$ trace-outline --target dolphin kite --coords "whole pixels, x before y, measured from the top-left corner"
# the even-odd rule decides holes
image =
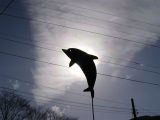
[[[94,86],[96,79],[97,73],[95,64],[93,60],[96,59],[98,59],[98,57],[93,55],[91,55],[83,51],[76,48],[71,48],[67,49],[62,49],[62,50],[71,60],[69,64],[69,68],[70,67],[75,63],[77,63],[80,67],[85,75],[88,83],[88,88],[87,88],[83,91],[86,92],[90,91],[91,93],[91,97],[94,98]]]

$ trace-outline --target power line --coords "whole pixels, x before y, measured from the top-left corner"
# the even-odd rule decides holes
[[[8,53],[6,52],[0,51],[0,54],[6,55],[19,58],[24,59],[31,61],[36,61],[37,62],[44,63],[52,65],[57,66],[68,68],[67,66],[53,63],[39,60],[32,58],[22,56],[13,54],[12,53]]]
[[[103,27],[102,26],[98,26],[98,25],[91,24],[90,23],[88,24],[88,23],[84,23],[84,22],[78,22],[78,23],[81,23],[87,25],[95,26],[100,28],[105,28],[104,26]],[[59,18],[64,20],[66,20],[70,22],[75,22],[74,20],[67,19],[62,17],[62,16],[58,17]],[[123,33],[127,35],[129,34],[131,34],[127,32],[117,31],[117,30],[113,30],[119,32],[119,33]],[[151,42],[149,43],[149,45],[154,45],[153,41],[152,44],[151,44]],[[15,8],[13,10],[20,10],[20,9]],[[146,38],[146,39],[154,39],[155,40],[155,38]],[[114,36],[114,35],[107,35],[109,38],[110,36]],[[148,44],[147,42],[141,42],[142,43]],[[46,16],[53,17],[54,16],[46,15]],[[133,41],[135,41],[135,40],[129,39]],[[120,38],[121,39],[122,37],[119,37],[118,39]],[[127,39],[127,38],[123,38],[123,39]],[[19,11],[19,12],[22,12],[22,11]],[[41,13],[38,13],[38,14],[41,14]],[[37,13],[34,13],[37,14]],[[76,21],[77,24],[77,21]],[[158,46],[158,45],[155,45]],[[13,7],[12,7],[13,8]],[[34,11],[35,12],[35,11]],[[33,12],[32,12],[33,13]],[[42,14],[43,15],[43,14]],[[56,16],[57,17],[57,16]],[[57,19],[57,18],[56,18]],[[92,31],[93,32],[93,31]],[[101,34],[102,34],[102,33]],[[136,35],[137,36],[137,35]],[[117,37],[117,36],[116,37]],[[136,46],[137,47],[137,46]],[[139,47],[139,46],[138,47]],[[159,47],[160,47],[160,46]]]
[[[160,73],[154,71],[154,72],[153,71],[141,69],[141,70],[145,71],[154,73],[158,74]],[[139,69],[137,68],[131,67],[131,68],[135,69]],[[124,66],[127,67],[129,66]],[[112,64],[113,64],[113,63],[112,62]],[[117,63],[117,65],[118,65],[118,64]],[[122,65],[121,64],[121,66],[122,66]]]
[[[160,110],[156,110],[158,111],[152,109],[151,111],[151,109],[147,109],[143,107],[139,106],[141,105],[135,105],[138,106],[138,114],[141,113],[145,113],[143,112],[156,115],[157,114],[160,112]],[[141,109],[141,110],[140,111],[140,109]]]
[[[103,63],[116,65],[117,66],[125,67],[126,68],[133,69],[141,71],[153,73],[159,75],[160,75],[160,73],[156,71],[144,69],[143,68],[139,68],[131,66],[121,64],[113,62],[101,60],[97,60]],[[27,45],[34,47],[37,47],[43,49],[52,51],[57,52],[61,52],[61,51],[53,49],[47,48],[48,47],[44,47],[37,45],[35,45],[31,43],[27,43],[25,42],[19,41],[12,39],[1,37],[0,36],[0,40],[3,40],[12,42],[20,44]]]
[[[118,76],[110,75],[109,74],[97,73],[98,74],[104,76],[116,78],[129,81],[134,82],[145,84],[154,85],[155,86],[159,86],[160,88],[160,84],[156,83],[149,82],[141,81],[134,79],[126,78]]]
[[[76,101],[63,100],[58,98],[53,98],[37,94],[34,93],[34,95],[28,92],[17,90],[11,89],[13,88],[8,88],[0,86],[0,88],[5,89],[5,88],[9,90],[16,91],[20,92],[21,93],[34,96],[50,100],[50,102],[54,102],[58,104],[70,105],[73,106],[71,105],[75,106],[82,107],[84,108],[88,106],[89,108],[90,104],[78,102]],[[125,110],[129,111],[127,110],[130,110],[130,108],[117,107],[113,106],[97,105],[95,105],[96,109],[103,109],[107,110],[109,108],[111,110],[122,110],[123,108],[123,112]]]
[[[121,40],[130,42],[139,44],[148,46],[158,48],[160,48],[160,46],[154,45],[155,44],[150,44],[143,42],[135,41],[130,39],[114,36],[105,34],[97,32],[87,30],[73,27],[60,24],[48,22],[46,22],[42,19],[35,19],[22,16],[8,14],[4,14],[4,16],[14,17],[18,19],[23,19],[24,20],[37,22],[45,24],[49,24],[55,26],[57,26],[70,29],[81,31],[89,33],[103,36],[112,38],[119,39]]]
[[[15,0],[10,0],[10,1],[6,6],[0,13],[0,15],[3,15],[5,12],[11,5]]]
[[[1,37],[0,35],[0,40],[10,41],[11,42],[25,45],[33,47],[37,47],[43,49],[56,52],[61,52],[61,51],[53,49],[52,49],[45,47],[37,45],[30,43],[29,43],[25,41],[21,41],[13,39]]]
[[[10,38],[6,38],[6,36],[11,36],[15,38],[16,38],[20,39],[19,38],[24,40],[20,42],[24,42],[23,41],[26,43],[28,43],[28,40],[32,40],[30,39],[26,39],[26,37],[22,36],[24,37],[21,36],[13,35],[6,33],[0,33],[1,36],[2,34],[1,38],[3,36],[4,39],[8,39]],[[40,43],[46,45],[50,45],[51,47],[51,44],[49,43],[47,43],[41,40],[34,39],[35,42]],[[54,46],[55,45],[59,47],[61,47],[56,44],[54,42]],[[5,38],[4,37],[5,34]],[[30,42],[29,44],[31,44]],[[18,39],[18,41],[19,41],[19,40]],[[52,42],[52,44],[53,44],[53,43]]]
[[[45,47],[37,45],[30,43],[29,43],[25,40],[24,39],[25,38],[22,38],[20,37],[23,41],[16,40],[12,38],[1,37],[1,36],[0,37],[0,40],[4,40],[13,42],[26,45],[33,46],[48,50],[56,52],[60,52],[61,54],[61,51],[53,49],[52,49]],[[142,63],[141,63],[137,61],[130,60],[122,58],[109,56],[103,55],[102,56],[113,59],[117,60],[115,59],[128,62],[138,65],[140,65],[141,67]],[[144,65],[142,66],[156,69],[160,68],[160,67],[146,64],[142,64]],[[43,42],[39,40],[34,40],[37,42],[45,44],[47,43]],[[3,35],[10,36],[10,35],[5,33],[1,34],[0,32],[0,35],[1,35],[3,36]],[[101,62],[106,63],[104,62],[108,63],[110,62],[106,61],[100,60]],[[19,37],[20,36],[13,36],[15,37]],[[51,44],[46,44],[48,45],[49,45]],[[56,43],[55,45],[57,46]],[[59,45],[58,47],[60,47]],[[137,67],[136,69],[138,69]]]
[[[121,64],[108,61],[98,60],[101,62],[102,62],[115,65],[127,68],[132,69],[138,70],[141,71],[153,73],[159,75],[160,75],[160,73],[156,71],[144,69],[142,68],[137,68],[132,66],[124,65]]]
[[[17,81],[22,82],[32,85],[36,85],[34,83],[29,81],[17,78],[6,75],[2,74],[4,75],[0,74],[1,77],[11,80],[19,80]],[[94,99],[103,101],[107,102],[116,103],[125,105],[129,105],[128,104],[117,101],[104,99],[102,98],[97,97]],[[66,91],[58,88],[56,88],[47,86],[39,83],[40,86],[48,89],[59,91],[64,91],[62,92]],[[91,98],[86,95],[83,95],[79,93],[71,91],[67,91],[67,93],[73,94],[79,96],[86,97],[87,98]]]
[[[32,96],[34,95],[32,94],[27,92],[16,90],[9,88],[0,86],[0,90],[1,89],[6,91],[7,89],[10,94],[14,94],[15,92],[19,93],[18,95],[22,97],[26,97],[25,98],[27,97],[28,100],[33,102],[36,103],[34,102],[46,104],[46,100],[46,99],[51,101],[47,101],[49,103],[52,105],[58,104],[61,105],[65,105],[69,106],[67,105],[77,108],[82,108],[78,110],[85,110],[90,111],[90,109],[87,109],[91,107],[87,106],[89,107],[85,106],[77,105],[62,103],[59,103],[59,100],[58,102],[52,99],[51,99],[37,95],[37,94],[33,96],[39,97],[35,99],[39,100],[41,101],[35,101]],[[104,108],[106,109],[102,108],[96,108],[96,112],[105,112],[103,113],[110,112],[116,112],[123,113],[128,111],[130,114],[132,112],[129,112],[131,109],[122,110],[116,109],[118,110],[114,109],[112,109]],[[147,111],[144,109],[142,110],[138,109],[142,112],[140,113],[145,112]],[[32,99],[28,99],[28,97],[30,98]],[[40,99],[41,98],[43,99]],[[53,104],[54,103],[56,104]]]
[[[65,102],[76,104],[80,104],[86,106],[86,105],[89,106],[91,104],[76,102],[78,101],[74,102],[76,101],[66,100],[65,100],[57,98],[57,99],[54,100]],[[114,109],[122,109],[126,110],[130,109],[125,107],[121,107],[107,106],[99,105],[95,105],[96,107],[100,107],[105,108],[106,107]],[[52,98],[47,97],[50,99]],[[30,84],[29,81],[28,83]]]
[[[0,89],[4,90],[6,91],[7,89],[10,94],[14,94],[14,92],[19,93],[16,95],[18,95],[26,99],[27,96],[27,100],[29,100],[29,102],[37,103],[46,104],[46,100],[48,100],[48,98],[46,98],[36,95],[35,96],[39,98],[35,98],[40,101],[35,101],[31,96],[33,95],[27,92],[24,92],[16,90],[10,89],[11,88],[0,87]],[[73,110],[74,109],[77,110],[86,111],[90,112],[90,111],[89,107],[85,106],[74,105],[70,104],[56,102],[52,100],[51,101],[47,101],[47,106],[48,104],[53,106],[53,105],[57,104],[61,106],[61,107],[68,108],[65,106],[71,106]],[[129,113],[126,111],[118,110],[106,109],[102,109],[98,108],[97,107],[96,112],[109,113],[115,112],[118,113],[127,113],[125,112]],[[31,98],[31,99],[28,99],[28,97]],[[9,92],[10,91],[12,92]],[[54,103],[56,104],[53,104]]]
[[[160,68],[160,67],[151,65],[149,64],[144,64],[138,61],[130,60],[131,59],[126,59],[118,57],[106,56],[105,54],[104,57],[109,57],[107,58],[115,59],[128,62],[138,65],[142,66],[140,65],[142,65],[146,67],[157,69]]]
[[[97,11],[97,10],[84,7],[75,5],[72,5],[70,4],[71,3],[67,3],[67,5],[66,5],[64,6],[71,6],[75,8],[73,9],[78,9],[76,8],[80,9],[85,10],[83,9],[90,11],[104,14],[120,18],[125,19],[127,19],[133,22],[137,21],[138,22],[147,24],[151,26],[158,27],[159,29],[160,25],[152,24],[154,23],[149,23],[145,21],[142,21],[134,19],[128,18],[123,16],[122,18],[122,16],[114,15],[114,14],[101,11]],[[89,17],[93,19],[95,19],[108,22],[119,25],[123,26],[127,26],[129,28],[134,28],[140,30],[146,31],[146,30],[141,28],[141,29],[137,27],[130,25],[129,25],[118,23],[114,21],[110,21],[106,19],[105,20],[91,16],[87,16],[82,14],[78,14],[79,15],[77,16],[82,16]],[[51,1],[58,4],[63,4],[61,2],[57,1],[53,0],[55,1]],[[52,10],[53,10],[53,9],[42,6],[40,7],[42,8],[46,8]],[[30,4],[32,3],[24,2],[27,4],[36,6],[34,5],[36,4]],[[72,13],[76,14],[78,13],[75,13],[71,11],[69,12]],[[148,31],[146,32],[150,32],[155,33],[153,31]]]
[[[0,51],[0,54],[10,56],[19,58],[31,61],[36,61],[37,62],[44,63],[52,65],[61,67],[65,68],[69,68],[66,66],[62,65],[48,62],[39,60],[32,58],[22,56],[13,54],[11,53]],[[129,81],[133,82],[137,82],[138,83],[152,85],[160,87],[160,84],[156,83],[142,81],[134,79],[126,78],[118,76],[114,76],[109,74],[100,73],[96,73],[102,76],[111,77],[120,79]]]
[[[152,26],[159,27],[160,27],[160,25],[154,24],[155,23],[151,23],[144,21],[135,19],[127,17],[122,16],[124,17],[117,15],[115,15],[115,14],[104,11],[97,10],[84,7],[80,6],[75,6],[77,8],[85,9],[90,11],[94,11],[98,13],[101,13],[113,16],[121,18],[125,19],[124,18],[134,22],[137,21],[138,22],[147,24]],[[60,4],[60,2],[58,1],[53,0],[52,2],[56,2]],[[67,3],[70,4],[72,3]],[[73,6],[75,5],[71,5]]]
[[[17,92],[19,96],[27,98],[27,100],[31,101],[35,103],[35,102],[40,103],[46,104],[46,100],[46,99],[49,100],[51,99],[44,97],[37,95],[35,95],[34,96],[39,97],[35,99],[39,100],[41,101],[36,101],[32,98],[34,97],[30,97],[34,95],[27,92],[16,90],[9,88],[0,86],[0,89],[7,91],[6,90],[11,94],[15,94],[13,93]],[[86,106],[73,105],[71,104],[61,103],[53,101],[52,102],[53,99],[50,100],[52,101],[47,101],[49,104],[50,102],[50,105],[60,104],[61,105],[65,105],[69,106],[67,105],[77,108],[82,108],[80,109],[78,110],[84,110],[89,111],[91,110],[87,108],[90,108]],[[108,109],[96,108],[96,112],[105,112],[103,113],[110,112],[115,112],[113,113],[117,112],[124,113],[122,112],[126,112],[128,111],[120,110]],[[140,112],[145,112],[146,110],[143,111],[143,110]],[[32,99],[28,99],[28,97],[30,98]],[[130,111],[129,108],[128,110]],[[40,99],[41,98],[43,99]],[[53,104],[54,103],[56,104]]]
[[[138,63],[134,61],[133,62],[133,63],[141,65],[139,64],[142,64],[138,62]],[[156,68],[158,67],[152,66],[146,66],[148,67],[152,67]],[[148,71],[148,70],[146,71],[151,72],[153,71]],[[130,60],[125,60],[128,61]],[[156,73],[158,72],[153,72]],[[131,60],[130,62],[132,62]],[[119,59],[119,58],[118,57],[118,59]],[[134,69],[134,68],[133,67],[133,69]],[[136,67],[136,69],[137,69],[137,68]],[[145,71],[145,70],[144,69],[144,71]]]
[[[101,18],[96,18],[92,16],[93,17],[85,15],[77,13],[70,11],[70,14],[77,16],[88,17],[86,18],[93,19],[101,21],[104,21],[111,24],[112,22],[112,24],[116,24],[122,26],[127,26],[119,23],[116,23],[112,21],[100,19]],[[81,22],[77,22],[79,23],[86,24],[84,25],[89,25],[101,28],[105,28],[106,30],[106,27],[97,25],[96,23],[96,25],[94,24]],[[65,17],[62,16],[58,17],[58,18],[69,21],[76,22],[74,20],[63,18]],[[126,32],[118,30],[114,30],[114,31],[118,31],[116,32],[127,34],[127,35],[131,33],[127,32]],[[56,11],[58,10],[49,8],[42,6],[41,7],[42,9],[43,8],[48,9],[49,10]],[[33,6],[37,8],[40,8],[40,7],[34,6],[36,5],[29,3],[26,4],[30,4],[28,5]],[[19,10],[20,10],[22,9],[11,7],[10,8],[10,9]],[[146,38],[150,39],[154,39],[156,38],[148,37]],[[146,36],[138,35],[140,34],[136,35],[137,36],[144,37]],[[54,17],[54,16],[47,15],[47,16]],[[150,32],[150,31],[143,30],[143,31]],[[41,13],[35,12],[39,14]],[[60,11],[58,11],[58,12],[62,12]],[[133,27],[134,29],[134,26]]]
[[[114,38],[124,40],[126,41],[135,43],[143,45],[147,45],[148,46],[160,48],[160,46],[157,45],[144,42],[140,42],[130,39],[120,37],[112,35],[104,34],[105,33],[96,32],[92,31],[79,28],[72,27],[65,25],[60,24],[60,25],[64,26],[67,28],[71,29],[78,30],[85,32],[88,32],[93,34],[102,35],[102,36]],[[30,18],[26,17],[24,18],[27,18],[31,20],[32,19],[32,22],[33,20],[39,22],[41,22],[39,20],[41,19],[34,19]],[[50,23],[51,22],[47,23],[49,22],[46,23],[49,24],[55,25],[55,24],[55,23]],[[22,16],[16,16],[17,17],[22,17]],[[16,17],[14,16],[16,15],[12,15],[12,16]],[[18,8],[13,9],[15,10]],[[58,25],[59,25],[59,24],[57,24],[57,22],[56,25]],[[23,18],[25,17],[23,15]],[[19,12],[21,12],[20,10]],[[12,14],[8,14],[10,15]]]
[[[138,114],[143,113],[147,113],[156,115],[156,113],[157,115],[159,111],[155,111],[147,109],[140,107],[139,106],[138,110]],[[143,109],[141,110],[139,110],[139,108]]]
[[[150,44],[150,45],[154,45],[155,46],[154,44]],[[44,7],[48,9],[50,8]],[[151,38],[149,39],[153,39],[155,38]],[[122,32],[121,30],[122,33],[126,33],[124,32]],[[30,3],[26,3],[29,4],[30,4]],[[12,6],[11,8],[13,8]],[[16,7],[15,9],[17,9]],[[111,20],[110,22],[112,22]],[[126,34],[128,34],[127,32]],[[134,41],[133,39],[132,41]],[[32,5],[33,4],[31,4],[31,5]],[[35,7],[36,7],[36,6],[35,5]],[[42,5],[42,7],[43,7],[43,6]],[[19,10],[19,9],[18,8],[18,10]],[[80,15],[81,15],[81,14],[80,13]],[[66,20],[67,20],[67,19],[66,18]],[[84,22],[84,24],[85,24],[85,23]],[[148,37],[147,36],[147,38],[148,38]],[[119,39],[119,38],[118,37],[118,39]],[[124,39],[125,39],[125,38],[124,37]],[[146,44],[147,44],[147,43],[146,42]],[[159,47],[160,47],[160,46],[159,45]],[[119,32],[120,32],[120,31],[119,31]]]

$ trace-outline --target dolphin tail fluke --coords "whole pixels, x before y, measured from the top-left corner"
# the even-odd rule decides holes
[[[90,88],[86,88],[85,90],[84,88],[84,92],[89,92],[90,90]]]
[[[94,98],[94,89],[87,88],[83,91],[85,92],[89,92],[90,90],[91,94],[91,97]]]

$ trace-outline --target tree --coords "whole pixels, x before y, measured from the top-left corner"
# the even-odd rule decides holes
[[[47,120],[79,120],[76,118],[70,117],[64,114],[60,115],[55,112],[51,110],[48,110],[47,113]]]
[[[32,108],[30,107],[27,118],[29,120],[48,120],[47,117],[47,110],[42,110],[42,108],[41,107],[37,108],[33,108],[32,106]]]
[[[77,118],[73,118],[68,116],[64,114],[60,115],[52,110],[48,109],[44,109],[43,107],[38,107],[38,108],[31,106],[27,100],[21,97],[13,92],[6,91],[2,91],[0,94],[0,120],[78,120]]]
[[[24,99],[20,97],[12,92],[2,91],[0,95],[0,116],[1,120],[23,120],[21,119],[25,117],[23,116],[27,116],[26,113],[27,113],[27,109],[30,107],[28,103],[29,102]]]

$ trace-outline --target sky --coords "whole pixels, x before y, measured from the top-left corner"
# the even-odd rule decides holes
[[[0,17],[0,89],[4,88],[8,88],[12,90],[16,90],[18,94],[22,95],[27,99],[31,99],[34,104],[45,106],[57,111],[61,114],[64,113],[79,118],[79,120],[87,120],[92,119],[90,94],[82,92],[87,86],[86,79],[79,67],[76,64],[69,68],[70,59],[63,53],[61,49],[78,48],[85,51],[90,54],[96,55],[99,59],[95,61],[97,69],[97,79],[95,85],[95,97],[94,101],[95,107],[95,119],[99,119],[104,120],[108,119],[113,120],[129,120],[132,116],[131,104],[130,99],[134,98],[136,108],[138,112],[138,116],[149,115],[159,115],[160,111],[160,96],[159,92],[160,88],[157,84],[160,84],[160,42],[159,38],[160,28],[160,22],[159,9],[160,1],[158,0],[73,0],[15,0],[4,13]],[[0,11],[4,9],[10,0],[0,0]]]

